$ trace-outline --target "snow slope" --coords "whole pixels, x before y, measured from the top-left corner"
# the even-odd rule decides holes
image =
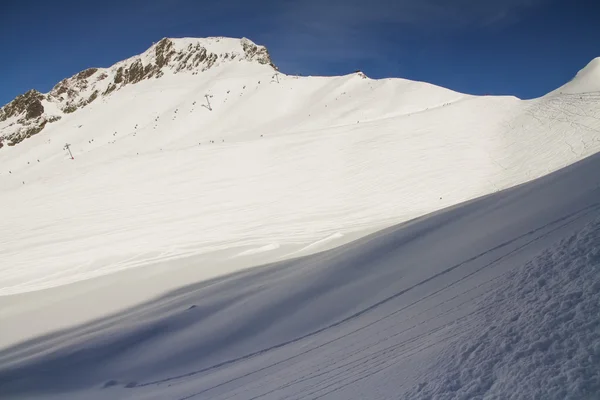
[[[6,398],[89,399],[366,399],[596,399],[600,394],[600,166],[600,155],[596,155],[535,181],[407,222],[323,253],[257,268],[179,289],[165,296],[113,316],[0,351],[0,391]],[[75,299],[105,299],[141,282],[140,291],[151,281],[137,274],[112,274],[104,287],[88,290],[87,281],[59,288]],[[38,299],[53,297],[42,291],[2,299],[36,297],[47,319],[51,319],[68,309],[65,304],[40,304]],[[156,271],[155,281],[169,281],[173,273]]]
[[[372,80],[359,73],[338,77],[298,77],[277,73],[269,63],[240,57],[217,62],[209,68],[181,68],[190,39],[173,39],[182,60],[169,64],[167,73],[121,87],[48,125],[42,131],[14,146],[0,149],[0,296],[49,288],[132,268],[200,256],[221,262],[236,257],[236,267],[202,268],[196,279],[206,279],[234,269],[330,248],[372,231],[542,176],[597,152],[600,147],[599,93],[561,94],[524,102],[512,97],[468,96],[425,83],[396,79]],[[219,39],[219,55],[245,51],[238,41]],[[151,50],[122,64],[156,65],[157,58]],[[75,159],[71,160],[62,146],[69,142]],[[121,63],[108,69],[115,76]]]
[[[9,117],[0,122],[0,135],[14,135],[24,115],[33,114],[33,126],[51,115],[60,116],[38,133],[0,151],[0,365],[0,397],[62,399],[298,399],[302,398],[513,399],[593,399],[600,395],[599,274],[600,175],[600,105],[595,61],[563,88],[539,99],[524,101],[511,97],[469,96],[424,83],[397,79],[372,80],[359,73],[338,77],[299,77],[276,73],[264,49],[232,38],[163,40],[147,52],[104,70],[88,70],[59,84],[53,94],[30,93],[12,105]],[[91,79],[107,88],[92,101]],[[39,101],[47,115],[36,116]],[[69,142],[74,160],[62,149]]]
[[[579,71],[575,77],[571,81],[550,93],[550,95],[557,94],[580,94],[600,91],[600,56],[591,61],[586,67]]]

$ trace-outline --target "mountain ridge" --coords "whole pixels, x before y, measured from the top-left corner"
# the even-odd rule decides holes
[[[570,81],[553,91],[546,95],[565,94],[579,94],[600,91],[600,57],[597,57],[592,60],[573,77]]]
[[[264,65],[268,65],[277,70],[271,59],[267,49],[246,38],[236,39],[221,37],[210,37],[206,38],[164,38],[155,43],[143,53],[118,62],[107,68],[89,68],[59,82],[46,94],[31,89],[0,108],[0,123],[5,122],[4,126],[0,126],[0,149],[6,141],[9,146],[13,146],[43,130],[48,123],[56,122],[65,116],[85,107],[100,97],[107,96],[125,86],[138,83],[146,79],[159,78],[166,74],[189,73],[195,75],[227,62],[239,61],[256,62]]]
[[[145,80],[157,79],[167,75],[188,74],[197,75],[219,66],[243,61],[268,66],[275,72],[279,70],[274,64],[266,47],[257,44],[246,38],[241,39],[222,37],[184,38],[164,38],[155,43],[142,53],[118,62],[107,68],[88,68],[58,82],[47,94],[31,89],[0,108],[0,149],[6,145],[13,146],[39,133],[49,125],[60,120],[66,116],[84,108],[101,98],[106,98],[116,91],[128,86],[137,84]],[[600,58],[596,58],[580,71],[571,81],[542,97],[564,94],[574,94],[600,90]],[[361,71],[356,71],[362,79],[368,78]],[[439,86],[432,85],[447,90],[451,90]],[[415,81],[406,82],[427,83]]]

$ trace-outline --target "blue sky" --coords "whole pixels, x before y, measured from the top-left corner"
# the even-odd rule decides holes
[[[4,0],[0,12],[0,103],[4,104],[32,87],[45,93],[57,82],[88,67],[104,67],[141,52],[163,37],[244,36],[266,46],[282,72],[310,75],[336,75],[362,70],[371,77],[399,77],[430,82],[466,93],[479,94],[511,94],[523,98],[537,97],[556,88],[570,79],[593,58],[600,56],[600,0],[236,0],[107,0],[94,2],[79,0]]]

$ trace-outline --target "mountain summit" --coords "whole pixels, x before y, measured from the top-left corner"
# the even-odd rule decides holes
[[[265,46],[258,46],[247,38],[238,39],[219,37],[209,38],[163,38],[141,54],[115,64],[108,68],[89,68],[56,84],[49,93],[43,94],[35,90],[31,90],[15,99],[0,109],[0,148],[4,140],[10,147],[42,131],[47,124],[60,120],[66,114],[70,114],[111,93],[124,87],[149,79],[156,79],[166,75],[185,74],[196,75],[224,64],[236,62],[250,62],[269,66],[276,69]]]

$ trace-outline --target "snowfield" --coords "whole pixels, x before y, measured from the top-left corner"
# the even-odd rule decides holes
[[[600,396],[600,174],[600,62],[596,58],[568,84],[538,99],[524,101],[513,97],[469,96],[425,83],[396,79],[372,80],[360,73],[339,77],[298,77],[276,72],[271,65],[240,59],[223,61],[204,71],[171,72],[124,87],[49,125],[40,133],[12,147],[0,148],[0,389],[3,398],[160,399],[351,399],[592,399]],[[221,53],[240,52],[239,43],[210,39],[207,43]],[[202,39],[176,39],[177,48],[184,49]],[[13,131],[13,118],[0,123],[0,133]],[[148,52],[123,63],[149,59]],[[74,160],[62,147],[69,142]]]
[[[534,179],[595,153],[600,147],[600,93],[559,94],[525,102],[511,97],[479,97],[467,96],[424,83],[397,79],[371,80],[360,74],[329,78],[276,75],[271,66],[242,60],[225,63],[203,72],[171,74],[127,86],[54,123],[35,136],[15,146],[2,148],[0,174],[0,224],[0,296],[46,288],[162,261],[236,248],[238,253],[267,246],[279,249],[266,259],[271,261],[333,235],[355,235],[398,223],[458,203]],[[62,147],[69,142],[75,161]],[[210,94],[211,112],[206,106],[205,94]]]
[[[7,398],[90,399],[303,399],[307,398],[438,399],[594,399],[600,392],[600,174],[600,156],[595,156],[538,180],[393,227],[328,251],[182,287],[157,299],[106,318],[46,336],[0,351],[0,390]],[[17,326],[22,330],[38,318],[51,322],[65,313],[92,313],[99,302],[173,279],[172,270],[154,271],[150,275],[119,273],[106,276],[104,284],[90,285],[94,280],[33,293],[3,297],[3,308],[21,309],[20,313],[4,319],[7,327]],[[27,299],[37,306],[27,311]]]

